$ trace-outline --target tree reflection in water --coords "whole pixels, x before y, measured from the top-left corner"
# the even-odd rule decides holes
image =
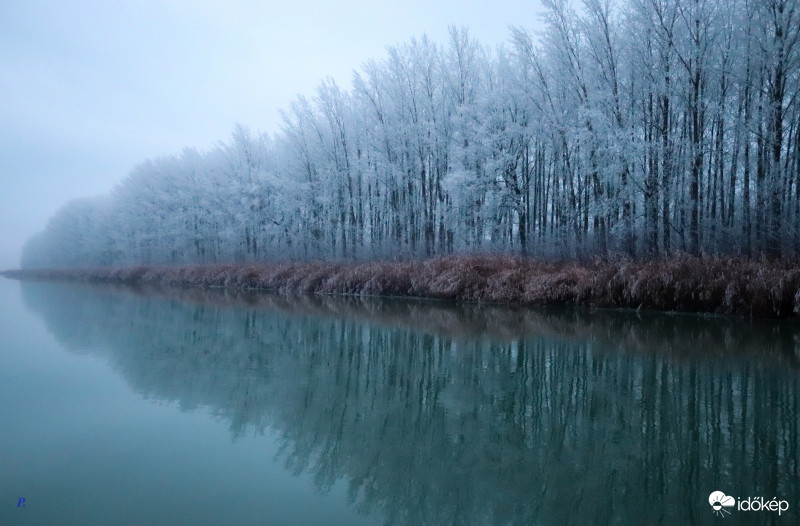
[[[183,410],[203,409],[230,423],[233,436],[272,429],[281,436],[283,463],[294,473],[310,472],[323,492],[342,477],[349,483],[349,497],[359,512],[382,515],[388,524],[453,524],[688,523],[709,520],[708,493],[719,489],[730,495],[778,496],[800,506],[798,436],[798,327],[793,324],[691,316],[550,309],[537,311],[486,306],[458,306],[436,302],[274,295],[201,290],[149,291],[48,283],[22,283],[26,304],[44,318],[51,332],[70,350],[105,356],[134,389],[149,398],[177,402]]]

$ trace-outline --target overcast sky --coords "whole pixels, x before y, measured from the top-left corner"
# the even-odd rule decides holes
[[[465,1],[409,0],[306,2],[169,0],[99,1],[1,0],[0,9],[0,269],[18,268],[21,248],[27,238],[44,228],[48,218],[69,199],[106,193],[138,163],[157,156],[179,153],[186,145],[204,149],[228,137],[237,121],[255,130],[278,131],[280,113],[297,94],[312,95],[318,83],[327,75],[349,90],[352,71],[367,60],[384,58],[386,47],[426,34],[438,43],[446,44],[448,25],[466,26],[482,44],[494,47],[507,41],[510,24],[534,28],[540,23],[538,1],[504,0],[471,2]]]

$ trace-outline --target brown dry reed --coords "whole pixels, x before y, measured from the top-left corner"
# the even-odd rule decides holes
[[[529,258],[498,256],[449,256],[420,261],[382,261],[358,263],[227,264],[179,266],[142,266],[121,268],[65,269],[26,269],[3,272],[10,278],[62,280],[140,285],[158,285],[192,287],[217,287],[274,291],[285,293],[345,294],[350,295],[416,297],[459,301],[539,306],[566,305],[739,315],[763,318],[800,318],[800,263],[787,260],[774,261],[734,257],[677,255],[665,260],[639,261],[624,258],[586,262],[550,262]]]

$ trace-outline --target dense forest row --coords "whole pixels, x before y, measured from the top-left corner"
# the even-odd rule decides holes
[[[489,51],[462,29],[451,28],[449,42],[443,47],[424,37],[389,48],[384,59],[366,62],[353,76],[353,89],[346,91],[327,78],[312,98],[298,97],[284,113],[282,131],[270,137],[237,125],[230,139],[205,152],[186,148],[180,155],[141,163],[110,195],[68,203],[51,219],[44,232],[31,239],[23,252],[23,267],[310,259],[361,259],[493,251],[567,257],[619,253],[645,258],[677,252],[733,252],[745,254],[794,255],[800,248],[800,4],[795,0],[585,0],[579,5],[559,0],[544,0],[546,25],[540,34],[513,27],[508,46]]]

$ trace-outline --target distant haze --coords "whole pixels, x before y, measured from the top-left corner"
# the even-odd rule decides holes
[[[506,41],[510,24],[533,28],[539,23],[538,2],[388,1],[291,2],[139,1],[134,2],[9,0],[0,4],[0,196],[0,269],[17,267],[25,239],[44,228],[48,218],[69,199],[107,192],[138,163],[149,158],[179,153],[186,146],[208,147],[229,136],[235,123],[270,132],[280,129],[280,113],[297,94],[311,95],[325,75],[349,89],[352,71],[368,60],[383,58],[386,46],[426,34],[437,42],[446,43],[448,25],[466,26],[483,45],[494,47]]]

